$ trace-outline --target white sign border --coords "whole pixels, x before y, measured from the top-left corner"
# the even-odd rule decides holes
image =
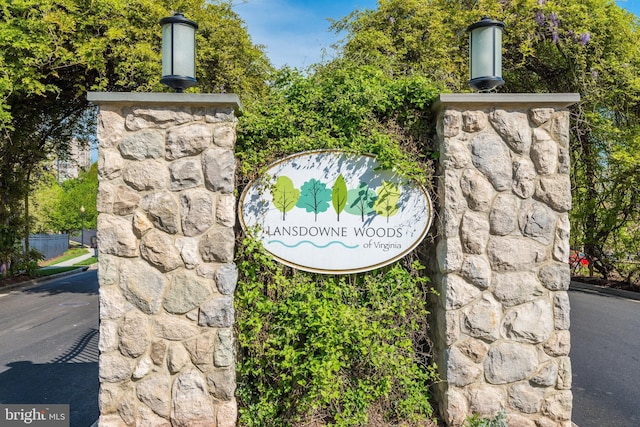
[[[312,273],[327,274],[345,274],[360,273],[374,270],[391,264],[403,258],[416,249],[424,239],[433,224],[434,216],[433,203],[429,194],[425,188],[415,182],[411,182],[411,185],[420,190],[426,202],[426,207],[428,211],[428,219],[418,238],[413,239],[413,243],[404,250],[386,260],[374,264],[348,269],[325,269],[303,265],[284,258],[273,253],[266,248],[265,249],[276,261],[293,268]],[[311,156],[315,154],[330,154],[334,153],[339,156],[354,157],[367,157],[376,160],[377,156],[369,154],[359,154],[337,149],[321,149],[300,152],[284,157],[273,162],[266,166],[265,170],[268,171],[275,169],[280,164],[291,161],[297,158],[305,156]],[[238,208],[238,215],[241,227],[247,235],[249,227],[246,223],[243,213],[243,208],[245,204],[245,199],[249,191],[264,177],[259,177],[247,183],[239,199]]]

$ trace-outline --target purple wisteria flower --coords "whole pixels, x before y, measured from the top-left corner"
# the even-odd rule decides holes
[[[586,33],[582,33],[580,36],[580,41],[583,47],[584,46],[590,41],[590,35],[587,31]]]
[[[559,24],[559,18],[557,14],[555,13],[551,13],[549,16],[549,20],[552,25],[553,26],[557,27]]]
[[[538,4],[541,5],[542,5],[546,4],[546,0],[538,0]]]
[[[557,31],[553,31],[552,34],[552,40],[554,44],[557,44],[559,41],[559,36]]]
[[[540,12],[536,12],[535,19],[535,20],[538,25],[542,25],[546,22],[546,18],[544,14]]]

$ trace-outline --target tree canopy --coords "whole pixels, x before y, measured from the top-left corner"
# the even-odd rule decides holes
[[[161,75],[161,32],[159,20],[177,9],[200,24],[197,34],[197,75],[200,84],[190,91],[217,92],[233,92],[249,99],[264,92],[266,78],[270,65],[260,47],[253,45],[241,20],[233,11],[229,1],[184,0],[180,2],[147,0],[11,0],[0,2],[0,110],[0,223],[5,231],[20,235],[27,224],[28,195],[40,168],[53,154],[64,156],[72,137],[89,142],[95,133],[92,121],[94,115],[86,99],[86,91],[167,91],[159,82]]]
[[[379,0],[377,9],[358,12],[334,23],[334,29],[346,31],[343,50],[345,58],[361,63],[372,64],[395,76],[417,75],[443,83],[449,91],[465,91],[468,74],[467,26],[485,15],[503,21],[506,25],[503,38],[503,77],[506,83],[500,91],[518,93],[579,93],[582,101],[572,109],[571,141],[573,200],[571,241],[573,246],[584,251],[595,269],[606,278],[615,270],[628,276],[634,267],[618,262],[637,252],[640,194],[637,190],[640,178],[640,23],[637,17],[617,6],[614,0],[577,0],[567,1],[537,0],[509,1],[483,0]]]

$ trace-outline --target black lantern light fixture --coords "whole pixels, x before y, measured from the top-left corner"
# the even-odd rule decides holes
[[[195,35],[198,25],[196,22],[186,19],[182,13],[178,12],[172,16],[164,18],[159,21],[162,26],[162,74],[161,83],[162,83],[176,90],[176,92],[182,92],[187,88],[197,84],[195,76]]]
[[[470,57],[470,76],[469,85],[473,88],[481,92],[487,92],[495,88],[504,84],[502,77],[502,32],[505,25],[503,22],[497,21],[485,16],[479,21],[466,28],[470,35]]]

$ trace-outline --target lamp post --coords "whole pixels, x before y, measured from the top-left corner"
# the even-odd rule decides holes
[[[82,205],[80,209],[81,215],[81,248],[85,247],[84,246],[84,219],[85,209],[83,205]]]
[[[493,20],[486,16],[479,21],[466,28],[470,35],[470,76],[469,85],[473,88],[481,92],[487,92],[504,84],[502,77],[502,32],[505,25],[503,22]]]
[[[161,83],[173,88],[176,92],[182,92],[187,88],[197,84],[195,76],[195,34],[199,24],[186,18],[178,11],[173,16],[164,18],[159,21],[162,26],[162,74]]]

